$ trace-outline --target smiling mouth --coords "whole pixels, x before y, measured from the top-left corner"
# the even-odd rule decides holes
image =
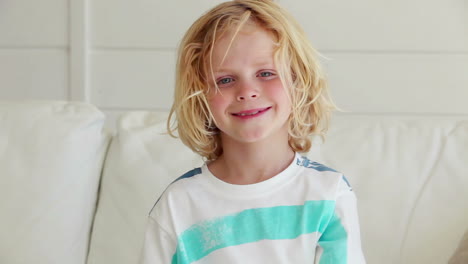
[[[259,109],[255,109],[246,111],[242,111],[237,113],[232,113],[232,115],[242,117],[254,116],[258,114],[262,113],[270,109],[271,109],[271,107],[267,107],[265,108]]]

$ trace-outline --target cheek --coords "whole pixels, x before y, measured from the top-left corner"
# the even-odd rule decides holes
[[[276,94],[280,93],[284,93],[286,92],[280,79],[281,78],[277,78],[273,80],[268,84],[270,89],[268,90],[271,91],[271,92]]]
[[[281,82],[282,81],[278,81],[275,85],[271,87],[273,89],[270,89],[270,96],[274,97],[282,106],[282,107],[286,108],[291,109],[291,105],[290,98],[288,95],[288,92],[286,88],[284,88]]]
[[[220,96],[222,95],[218,93],[214,95],[213,94],[210,98],[209,96],[208,103],[210,108],[214,115],[215,115],[221,111],[224,111],[224,109],[227,105],[227,102],[223,96]]]

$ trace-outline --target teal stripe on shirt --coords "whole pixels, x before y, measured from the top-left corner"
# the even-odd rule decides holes
[[[245,210],[239,213],[201,222],[192,226],[181,234],[178,238],[178,246],[172,260],[172,264],[188,264],[201,259],[216,250],[227,247],[264,240],[293,239],[301,235],[316,232],[323,233],[327,227],[328,223],[335,218],[335,201],[307,201],[304,205],[290,206],[281,206],[266,208],[258,208]],[[337,249],[346,252],[346,242],[343,247]],[[324,252],[329,249],[325,245]],[[322,257],[327,257],[323,253]]]
[[[325,230],[322,234],[318,242],[319,246],[323,249],[319,264],[347,264],[347,233],[343,226],[339,217],[335,213],[332,218],[329,222]]]

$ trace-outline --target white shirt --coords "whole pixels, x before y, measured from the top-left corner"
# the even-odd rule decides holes
[[[188,264],[269,263],[337,263],[365,263],[361,248],[360,235],[355,195],[344,176],[334,170],[296,154],[295,159],[284,171],[269,179],[259,183],[247,185],[236,185],[227,183],[214,176],[208,169],[206,164],[183,175],[170,185],[157,202],[149,215],[144,247],[141,258],[141,264],[178,263]]]

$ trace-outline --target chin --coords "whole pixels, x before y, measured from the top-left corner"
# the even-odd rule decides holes
[[[264,141],[270,141],[273,145],[273,143],[277,143],[281,141],[283,137],[282,136],[283,133],[275,133],[273,134],[261,132],[257,132],[251,134],[245,135],[239,138],[238,139],[239,142],[248,143],[254,143]],[[284,140],[288,139],[287,133],[285,133]]]

